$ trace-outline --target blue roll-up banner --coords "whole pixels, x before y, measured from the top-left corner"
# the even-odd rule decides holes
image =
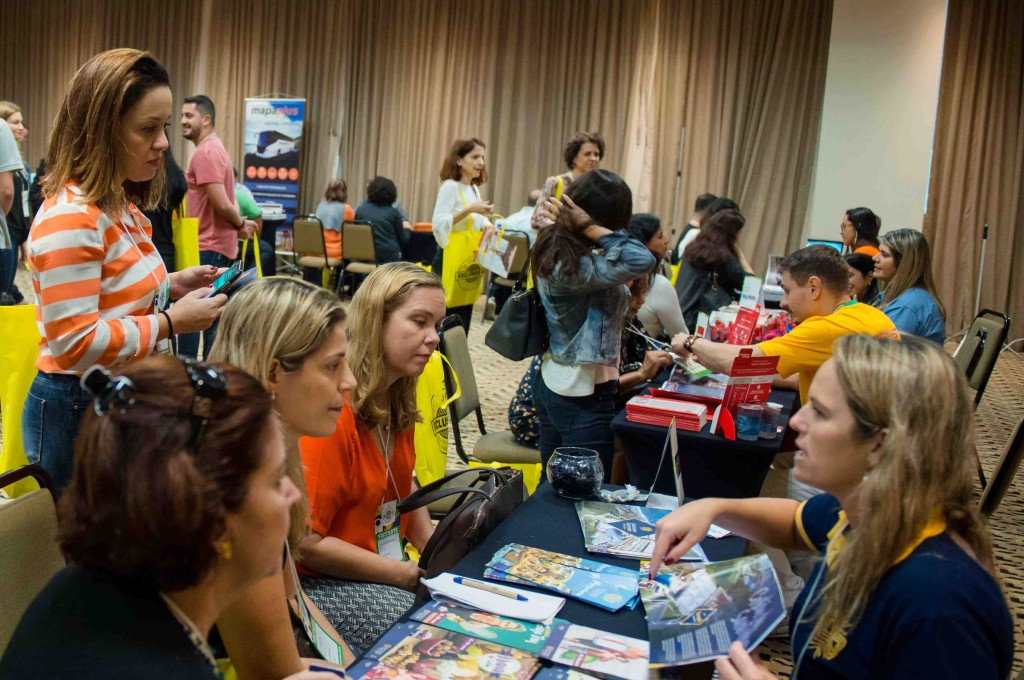
[[[245,103],[245,125],[244,146],[245,152],[243,182],[252,192],[258,204],[277,203],[282,206],[286,223],[290,224],[297,210],[297,199],[300,179],[299,172],[305,105],[305,99],[246,98]]]

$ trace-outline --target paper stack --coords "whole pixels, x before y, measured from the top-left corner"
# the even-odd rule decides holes
[[[626,404],[627,421],[662,426],[668,426],[674,417],[677,429],[692,431],[700,431],[707,422],[707,409],[705,405],[680,400],[641,396],[637,396],[630,399]]]

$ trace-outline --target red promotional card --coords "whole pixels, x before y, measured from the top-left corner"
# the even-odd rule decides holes
[[[744,349],[734,361],[731,371],[722,404],[735,416],[738,404],[767,402],[773,378],[776,373],[779,360],[779,356],[752,357],[750,349]]]
[[[757,324],[758,324],[761,307],[758,305],[752,308],[746,308],[742,307],[737,311],[735,320],[730,327],[727,340],[727,344],[742,345],[747,345],[751,344]]]

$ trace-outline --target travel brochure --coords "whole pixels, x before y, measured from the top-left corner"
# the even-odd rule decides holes
[[[432,601],[425,605],[411,616],[413,620],[455,632],[494,642],[534,654],[539,654],[552,632],[553,625],[519,620],[465,607]],[[555,623],[565,623],[556,618]]]
[[[539,659],[528,652],[428,625],[411,623],[398,623],[385,633],[364,658],[345,671],[350,678],[400,678],[404,680],[446,680],[453,678],[488,680],[529,680],[539,667]]]
[[[531,585],[553,591],[588,603],[609,611],[616,611],[625,606],[634,607],[638,598],[638,590],[636,574],[630,570],[602,563],[517,544],[508,544],[497,551],[486,567],[484,577],[492,580]]]
[[[681,563],[662,566],[654,579],[646,578],[646,563],[641,564],[640,592],[645,606],[651,653],[650,668],[659,668],[695,663],[727,655],[729,644],[738,640],[750,652],[781,623],[785,616],[785,608],[776,574],[765,554],[758,554],[737,559],[704,565]]]
[[[541,653],[542,657],[559,664],[577,668],[600,678],[645,678],[648,674],[649,645],[647,641],[615,634],[565,622],[559,622]]]
[[[578,501],[576,507],[582,528],[586,549],[591,552],[609,554],[627,558],[650,559],[654,548],[655,526],[658,520],[667,515],[669,511],[640,506],[588,501]],[[684,561],[707,562],[706,556],[698,543],[680,559]]]

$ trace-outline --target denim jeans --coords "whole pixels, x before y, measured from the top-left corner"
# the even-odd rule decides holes
[[[201,334],[203,341],[203,351],[204,357],[209,356],[215,338],[218,322],[214,321],[211,327],[199,333],[178,334],[176,338],[177,354],[184,357],[198,358],[199,346],[199,339]],[[215,251],[200,251],[200,265],[213,265],[219,267],[230,267],[234,261]]]
[[[12,289],[16,271],[18,264],[18,249],[12,245],[12,247],[7,249],[0,249],[0,295],[5,294],[9,294],[13,296]]]
[[[21,427],[24,446],[29,463],[40,464],[49,474],[54,485],[54,492],[57,497],[72,479],[74,444],[82,417],[86,409],[91,407],[92,400],[80,386],[78,376],[39,372],[30,387],[23,410]]]
[[[578,397],[565,397],[550,390],[545,384],[542,373],[538,371],[534,386],[534,400],[540,422],[540,434],[539,439],[541,459],[544,470],[556,447],[571,446],[588,448],[597,452],[603,465],[605,483],[610,479],[613,457],[614,437],[610,424],[615,415],[615,396],[618,390],[618,381],[609,381],[595,386],[593,395]]]

